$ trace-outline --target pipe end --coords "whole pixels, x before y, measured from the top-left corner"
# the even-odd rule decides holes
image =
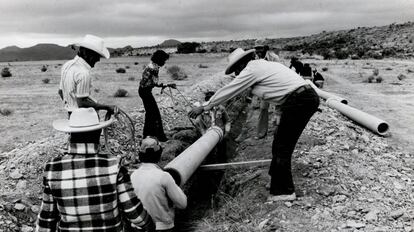
[[[378,133],[382,135],[384,135],[387,131],[388,133],[389,127],[388,123],[384,122],[383,122],[379,124],[377,128]]]

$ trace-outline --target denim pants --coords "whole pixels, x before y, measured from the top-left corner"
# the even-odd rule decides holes
[[[138,93],[139,91],[139,95],[142,99],[145,110],[145,121],[143,131],[143,139],[147,136],[152,136],[157,137],[157,139],[161,141],[165,141],[166,140],[166,136],[164,132],[160,112],[154,97],[152,94],[152,89],[150,88],[139,88]]]
[[[270,194],[275,195],[282,195],[291,194],[295,191],[291,170],[291,157],[297,142],[301,134],[308,122],[319,106],[319,97],[315,91],[310,88],[298,93],[298,91],[294,91],[288,95],[285,102],[281,106],[282,112],[278,128],[275,132],[272,147],[272,159],[269,171],[271,177]]]

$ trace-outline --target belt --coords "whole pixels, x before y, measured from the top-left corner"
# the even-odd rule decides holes
[[[299,94],[306,90],[312,89],[313,88],[309,85],[305,85],[301,86],[293,91],[291,92],[294,93]]]

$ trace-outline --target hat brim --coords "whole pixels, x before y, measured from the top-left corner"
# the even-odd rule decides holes
[[[232,73],[233,72],[233,68],[235,64],[236,64],[243,58],[247,55],[251,53],[254,53],[255,51],[255,49],[251,49],[246,51],[245,52],[238,55],[233,61],[229,63],[225,71],[226,76],[227,75]]]
[[[54,121],[53,124],[54,129],[55,129],[59,131],[73,133],[85,132],[97,130],[108,126],[113,123],[113,119],[110,119],[106,121],[100,122],[99,124],[91,126],[85,127],[70,127],[69,124],[69,120],[67,119],[60,119]]]
[[[83,47],[91,50],[97,53],[102,57],[108,59],[110,58],[110,54],[109,50],[105,47],[104,47],[103,51],[101,51],[93,47],[88,44],[81,42],[77,43],[75,43],[76,46]]]

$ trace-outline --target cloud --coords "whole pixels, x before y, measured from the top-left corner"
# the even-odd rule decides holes
[[[69,1],[61,0],[26,0],[12,1],[0,0],[0,6],[3,10],[0,16],[0,46],[9,39],[20,37],[25,43],[41,41],[47,36],[52,41],[69,41],[79,38],[88,33],[94,34],[104,37],[112,44],[127,45],[126,41],[140,39],[134,44],[139,44],[171,38],[175,38],[183,40],[196,38],[203,40],[235,39],[265,37],[283,37],[305,35],[322,31],[350,28],[361,26],[383,25],[395,22],[402,22],[414,19],[414,1],[404,0],[362,0],[316,0],[310,1],[288,0],[231,0],[199,0],[195,1],[173,0],[154,0],[150,1],[136,0],[122,0],[118,1],[100,0],[73,0]],[[125,44],[121,41],[125,37]]]

